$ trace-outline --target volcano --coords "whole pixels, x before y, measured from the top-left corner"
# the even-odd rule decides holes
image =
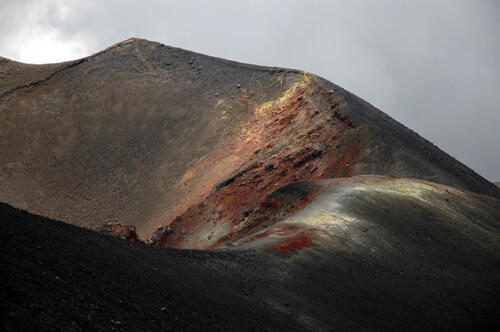
[[[140,39],[129,39],[87,58],[62,64],[42,65],[27,65],[3,59],[1,65],[0,101],[2,130],[0,140],[0,200],[36,213],[91,228],[100,226],[110,219],[136,226],[140,237],[149,237],[159,227],[167,225],[194,209],[199,209],[203,216],[212,216],[220,223],[233,225],[275,190],[292,182],[368,174],[388,175],[421,179],[463,188],[474,192],[500,197],[499,189],[424,139],[357,97],[324,79],[302,71],[247,65],[214,58]],[[208,246],[217,241],[220,230],[215,229],[212,238],[201,246]]]
[[[8,328],[57,327],[56,315],[64,327],[76,326],[80,329],[138,329],[141,323],[150,328],[263,330],[263,322],[277,320],[270,330],[393,329],[480,327],[489,328],[498,323],[494,308],[499,307],[500,289],[500,189],[422,137],[358,97],[319,76],[299,70],[243,64],[200,54],[133,37],[86,58],[57,64],[31,65],[0,58],[0,201],[30,213],[2,204],[2,265],[10,272],[3,284]],[[194,299],[192,303],[181,299],[162,306],[160,299],[181,289]],[[96,291],[86,295],[91,302],[110,311],[109,315],[85,304],[85,289],[95,276]],[[74,297],[75,318],[56,302],[67,296]],[[45,300],[35,285],[49,283],[54,295]],[[245,306],[256,310],[257,323],[249,317],[236,320]],[[207,326],[188,310],[199,310],[214,324]],[[43,271],[68,282],[53,285]],[[122,293],[136,281],[137,296]],[[140,312],[145,321],[137,322],[130,317]],[[28,300],[51,311],[29,307]],[[204,300],[199,294],[206,292],[212,299]],[[153,295],[147,284],[161,292]],[[176,316],[180,322],[163,322]],[[90,230],[122,237],[117,239]],[[117,298],[128,305],[115,305]],[[121,264],[129,266],[124,273]]]

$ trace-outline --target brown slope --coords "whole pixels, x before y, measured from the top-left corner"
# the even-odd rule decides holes
[[[283,70],[254,69],[141,40],[132,40],[119,44],[101,53],[77,62],[52,75],[43,75],[12,88],[0,100],[2,130],[0,134],[1,168],[0,196],[3,200],[39,213],[66,220],[79,225],[94,226],[101,224],[107,219],[117,219],[124,224],[136,224],[140,233],[151,233],[159,224],[148,225],[161,216],[162,221],[180,213],[192,203],[183,199],[187,191],[180,182],[189,168],[233,133],[256,103],[262,103],[284,92],[293,82]],[[19,67],[24,65],[9,62],[1,68]]]
[[[0,63],[1,86],[0,121],[3,127],[0,133],[0,199],[35,212],[89,227],[95,227],[111,219],[136,226],[141,237],[149,236],[158,226],[169,224],[177,215],[188,220],[193,230],[219,215],[226,222],[239,220],[277,187],[293,181],[360,174],[389,174],[419,178],[465,188],[476,192],[500,196],[497,188],[431,144],[356,97],[324,80],[299,71],[246,65],[214,58],[143,40],[131,39],[82,60],[60,64],[39,66],[25,65],[3,59]],[[201,216],[194,219],[183,217],[195,211]],[[205,208],[199,208],[199,202],[206,202]]]

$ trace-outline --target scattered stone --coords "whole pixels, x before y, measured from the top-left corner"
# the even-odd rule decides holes
[[[265,165],[265,169],[268,170],[273,169],[275,168],[275,164],[272,162],[267,162]]]
[[[116,220],[108,220],[104,224],[100,226],[95,228],[96,231],[109,235],[129,240],[136,242],[140,242],[141,241],[138,236],[136,232],[136,227],[133,225],[122,225]]]

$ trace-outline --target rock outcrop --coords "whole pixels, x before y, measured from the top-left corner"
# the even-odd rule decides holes
[[[122,225],[116,220],[106,222],[100,226],[96,227],[95,230],[101,233],[129,240],[136,242],[140,242],[141,241],[137,235],[135,226],[131,225]]]

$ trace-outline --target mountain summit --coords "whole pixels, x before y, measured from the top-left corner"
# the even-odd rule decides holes
[[[361,99],[338,86],[310,73],[297,70],[249,65],[220,59],[141,39],[131,38],[84,59],[49,65],[28,65],[1,58],[0,66],[0,201],[37,213],[85,227],[97,227],[110,220],[135,225],[141,238],[150,237],[157,228],[189,218],[189,225],[178,227],[181,234],[183,229],[208,225],[206,218],[217,221],[210,240],[204,242],[203,246],[213,245],[258,207],[265,198],[279,188],[294,182],[371,174],[420,179],[465,189],[477,193],[500,197],[498,188],[426,140]]]

